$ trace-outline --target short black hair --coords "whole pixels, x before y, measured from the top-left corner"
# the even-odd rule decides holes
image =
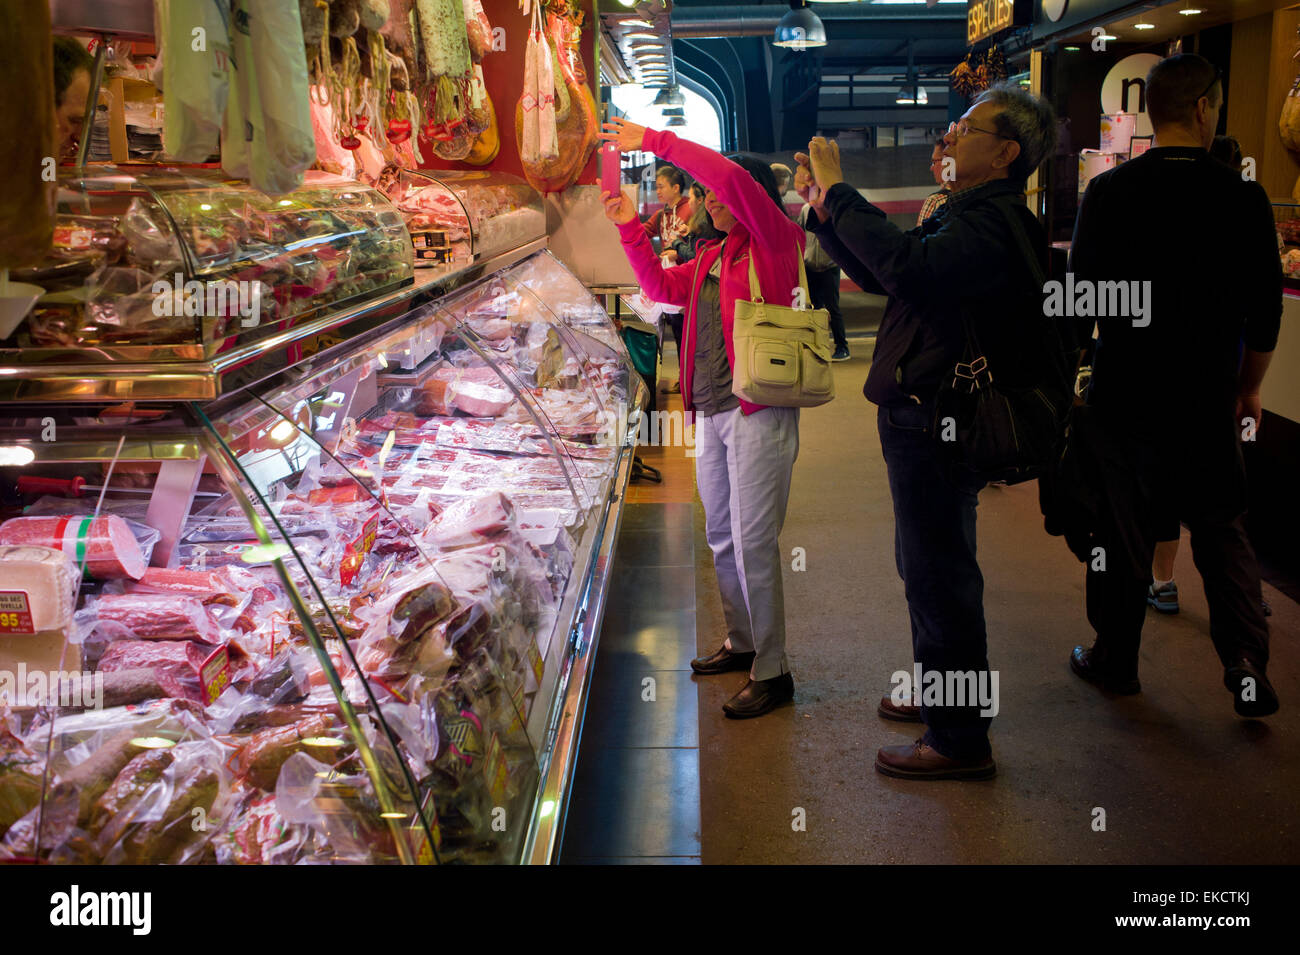
[[[1223,91],[1218,72],[1211,62],[1196,54],[1182,53],[1162,60],[1149,71],[1146,81],[1146,99],[1148,115],[1154,128],[1171,125],[1191,125],[1197,104],[1201,96],[1209,97],[1212,104],[1222,102]],[[1217,97],[1214,91],[1218,87]]]
[[[785,213],[786,209],[778,189],[775,175],[768,163],[756,157],[741,153],[736,153],[726,157],[746,170],[750,175],[766,192],[777,207]]]
[[[705,199],[707,190],[705,188],[700,182],[695,181],[691,183],[690,190],[692,194],[696,195],[701,203]]]
[[[671,165],[665,165],[657,169],[655,175],[657,179],[665,179],[669,184],[677,186],[680,190],[685,191],[687,186],[686,178],[681,170]]]
[[[62,105],[63,96],[74,80],[78,72],[84,70],[89,74],[93,74],[94,60],[81,43],[71,37],[59,36],[53,40],[53,72],[55,91],[55,106]]]

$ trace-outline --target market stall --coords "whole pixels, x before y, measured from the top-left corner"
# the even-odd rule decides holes
[[[0,861],[86,863],[552,862],[559,843],[644,388],[605,309],[548,250],[541,196],[521,178],[500,172],[420,172],[389,161],[364,182],[309,168],[299,184],[270,194],[212,168],[176,165],[90,166],[60,169],[50,248],[11,273],[40,291],[0,336]]]

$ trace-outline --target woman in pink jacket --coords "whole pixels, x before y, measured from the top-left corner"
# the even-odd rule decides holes
[[[680,389],[688,416],[694,414],[697,486],[706,513],[706,534],[714,560],[729,636],[714,654],[692,661],[694,672],[707,675],[747,669],[749,682],[723,706],[727,717],[756,717],[793,698],[793,683],[786,658],[782,566],[778,537],[783,524],[798,445],[798,409],[755,405],[732,394],[734,309],[737,299],[750,299],[748,268],[752,257],[764,301],[784,307],[795,303],[804,233],[785,212],[769,165],[749,157],[728,158],[667,131],[654,131],[617,119],[607,123],[602,138],[614,141],[625,152],[646,150],[684,170],[706,188],[705,207],[724,239],[702,245],[691,263],[663,267],[626,196],[602,194],[606,215],[618,225],[624,250],[648,299],[686,309]]]

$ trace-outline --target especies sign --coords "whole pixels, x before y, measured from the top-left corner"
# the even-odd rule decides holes
[[[1013,25],[1014,19],[1014,0],[969,0],[967,18],[967,44],[972,45]]]

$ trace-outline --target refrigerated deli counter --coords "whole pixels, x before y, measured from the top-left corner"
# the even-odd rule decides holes
[[[61,182],[55,248],[46,262],[19,278],[47,291],[0,347],[0,861],[68,863],[549,863],[557,854],[644,386],[603,308],[546,248],[541,198],[523,182],[498,174],[390,174],[371,187],[318,174],[281,199],[192,170],[105,168]]]

